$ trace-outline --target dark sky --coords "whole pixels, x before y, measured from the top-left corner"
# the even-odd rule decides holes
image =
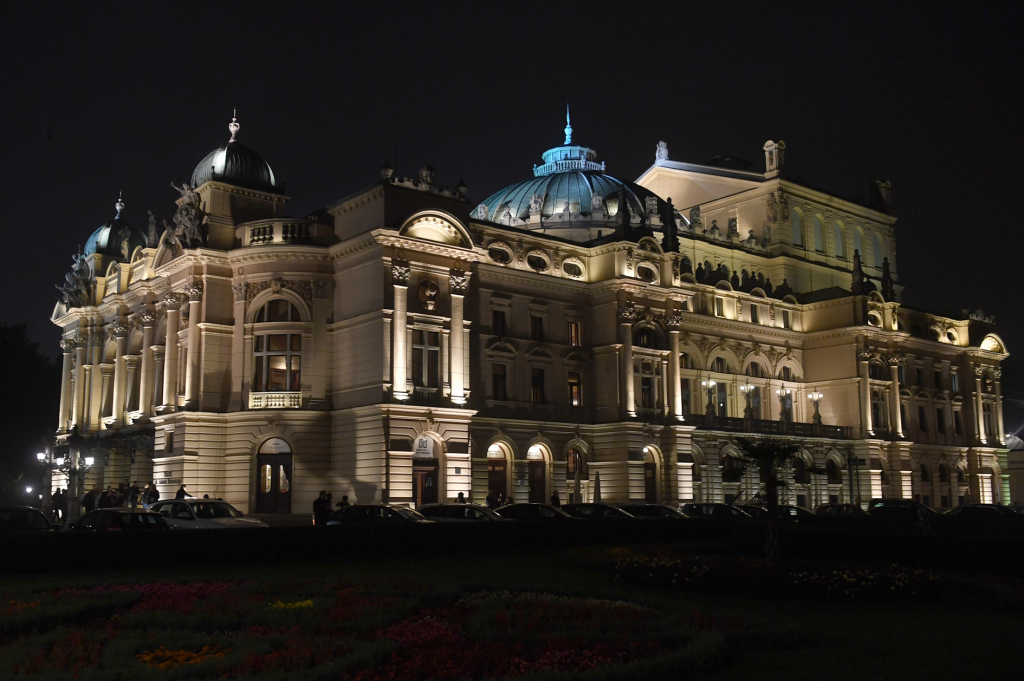
[[[262,154],[286,183],[293,215],[302,215],[375,181],[385,157],[409,175],[428,162],[438,169],[438,183],[452,186],[464,177],[474,201],[528,176],[543,150],[561,143],[565,103],[572,104],[574,140],[595,148],[612,173],[632,180],[652,164],[656,142],[665,139],[673,159],[700,162],[724,153],[762,164],[765,139],[787,141],[787,169],[813,185],[855,198],[876,178],[892,180],[900,278],[908,305],[941,310],[982,307],[994,315],[1016,364],[1024,365],[1024,322],[1019,314],[1019,204],[1021,181],[1021,16],[1013,4],[973,3],[948,12],[943,4],[837,4],[711,3],[528,4],[362,3],[45,3],[4,3],[0,18],[4,69],[0,147],[6,201],[2,227],[6,246],[1,323],[25,322],[46,351],[57,354],[58,331],[48,322],[57,282],[91,232],[113,216],[118,191],[123,189],[129,220],[145,228],[147,209],[169,218],[176,192],[167,185],[188,179],[199,160],[227,140],[231,109],[237,106],[242,141]]]

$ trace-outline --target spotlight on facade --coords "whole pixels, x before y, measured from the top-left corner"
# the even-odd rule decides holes
[[[43,462],[46,458],[46,454],[42,452],[36,454],[37,459],[39,462]]]
[[[91,457],[86,457],[84,458],[84,462],[85,466],[89,467],[93,466],[94,462],[94,457],[89,456]]]
[[[31,487],[26,487],[25,490],[26,494],[31,494],[33,490],[33,488]]]

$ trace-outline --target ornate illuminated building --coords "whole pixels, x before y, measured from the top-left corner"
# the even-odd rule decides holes
[[[306,512],[321,488],[363,502],[419,503],[464,494],[481,503],[490,487],[522,500],[546,501],[556,489],[564,501],[579,476],[582,496],[591,499],[598,476],[603,500],[727,500],[756,493],[758,473],[735,465],[737,435],[795,438],[805,446],[792,469],[788,496],[799,505],[918,494],[933,507],[1010,498],[1000,395],[1000,362],[1008,356],[989,319],[979,313],[953,319],[901,306],[893,218],[884,209],[888,185],[880,182],[875,209],[786,180],[783,143],[766,143],[764,173],[723,158],[702,165],[673,161],[660,143],[654,164],[633,183],[613,177],[591,148],[575,145],[568,125],[564,144],[545,152],[532,177],[473,204],[463,183],[453,190],[437,186],[431,167],[408,180],[383,167],[382,180],[304,218],[289,217],[285,188],[262,157],[236,140],[238,123],[232,120],[230,141],[204,158],[180,192],[173,224],[151,218],[147,235],[118,216],[95,232],[67,279],[51,319],[62,328],[64,357],[58,440],[71,468],[95,452],[88,484],[155,478],[165,498],[184,480],[192,494],[223,498],[250,512]],[[152,450],[103,446],[134,435],[152,433]]]

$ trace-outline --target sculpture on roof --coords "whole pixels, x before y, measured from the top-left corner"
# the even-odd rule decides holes
[[[203,226],[208,222],[208,217],[200,208],[200,199],[194,188],[184,182],[180,188],[171,183],[171,186],[181,193],[181,199],[179,199],[179,206],[173,218],[175,227],[172,234],[174,241],[178,242],[183,248],[192,248],[203,245],[204,241],[203,232]]]
[[[156,222],[156,217],[152,211],[153,210],[148,210],[149,222],[147,236],[147,246],[150,248],[154,248],[158,245],[159,235]]]
[[[659,141],[656,148],[656,162],[667,161],[669,157],[668,152],[667,143],[663,141]]]
[[[661,243],[663,248],[667,252],[679,252],[679,241],[677,235],[676,211],[672,203],[671,196],[667,200],[666,215],[663,224],[663,231],[664,235]]]
[[[70,272],[66,273],[64,283],[55,286],[59,292],[58,299],[68,309],[85,306],[90,301],[94,277],[92,270],[86,257],[77,253],[72,255],[73,263]]]

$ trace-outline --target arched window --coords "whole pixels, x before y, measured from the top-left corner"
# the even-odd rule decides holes
[[[939,475],[939,481],[942,483],[947,483],[950,481],[948,468],[944,464],[940,464],[938,469]]]
[[[845,240],[844,231],[840,223],[836,222],[833,227],[835,247],[835,255],[839,258],[845,258]]]
[[[793,381],[793,376],[791,367],[787,366],[783,366],[779,373],[779,378],[785,381]]]
[[[822,224],[820,219],[816,216],[813,218],[814,238],[814,243],[815,251],[821,253],[825,253],[825,243]]]
[[[793,478],[795,483],[802,484],[810,484],[810,475],[806,463],[802,457],[797,456],[793,458]]]
[[[712,366],[712,371],[723,373],[728,373],[729,369],[726,361],[724,357],[719,356],[714,359]]]
[[[763,377],[764,375],[763,369],[759,363],[751,361],[747,368],[747,375],[753,377]]]
[[[635,345],[644,348],[655,348],[654,334],[651,328],[643,327],[637,330],[635,340]]]
[[[252,392],[298,392],[301,388],[301,363],[302,333],[279,331],[268,327],[271,323],[301,321],[301,316],[298,309],[286,299],[271,299],[254,316],[254,324],[267,326],[254,328],[253,341],[253,369]]]
[[[956,479],[958,484],[965,484],[965,475],[963,469],[958,467],[956,470]]]
[[[859,229],[854,229],[854,249],[858,252],[860,257],[863,259],[865,255],[863,244],[863,238],[861,233]]]
[[[581,451],[575,448],[570,448],[567,453],[566,458],[566,478],[568,482],[574,480],[578,470],[581,479],[588,479],[588,472],[584,455]]]
[[[792,231],[792,241],[794,246],[803,246],[802,218],[798,210],[792,207],[790,216]]]
[[[890,376],[886,375],[889,373],[883,365],[877,363],[869,365],[869,378],[875,380],[890,380]]]
[[[842,480],[840,468],[836,462],[830,459],[826,463],[826,468],[827,482],[830,484],[841,484]]]
[[[922,482],[930,482],[930,474],[926,465],[922,463],[920,467],[920,476]]]
[[[882,246],[880,240],[877,234],[872,234],[871,241],[872,241],[873,259],[874,268],[882,268],[882,259],[883,261]]]

